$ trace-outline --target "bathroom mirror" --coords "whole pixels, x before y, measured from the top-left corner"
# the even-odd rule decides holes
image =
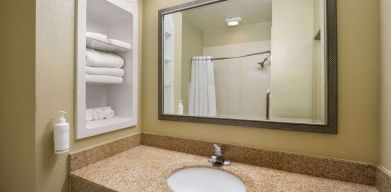
[[[337,134],[337,75],[336,0],[199,0],[159,10],[159,119],[168,120],[245,126],[306,131]]]

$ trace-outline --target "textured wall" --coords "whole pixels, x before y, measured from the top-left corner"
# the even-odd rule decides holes
[[[339,88],[339,135],[333,135],[287,131],[245,127],[188,123],[183,122],[159,121],[157,109],[158,96],[157,92],[158,72],[157,54],[158,46],[158,27],[157,23],[158,9],[185,2],[181,0],[144,0],[143,31],[148,32],[143,35],[143,80],[142,84],[143,90],[143,132],[150,133],[176,136],[236,144],[307,154],[362,161],[373,163],[378,163],[378,125],[379,69],[378,65],[379,39],[379,0],[350,0],[338,1],[338,20]]]
[[[272,118],[312,119],[313,119],[313,72],[314,64],[312,59],[314,38],[313,27],[314,23],[313,10],[313,0],[273,0],[271,48],[273,57],[271,75],[271,95],[270,112]]]
[[[381,22],[380,20],[381,28],[380,36],[381,46],[381,95],[381,106],[381,129],[380,133],[381,143],[381,151],[380,149],[381,160],[380,165],[391,171],[391,107],[391,53],[391,0],[380,0],[381,13]]]
[[[126,136],[136,134],[141,132],[141,115],[139,116],[138,126],[129,129],[125,129],[85,139],[76,141],[74,136],[75,122],[74,116],[75,94],[75,24],[76,1],[57,1],[37,0],[37,41],[36,47],[37,51],[36,78],[37,111],[36,132],[36,161],[37,191],[42,192],[48,192],[69,191],[69,184],[67,174],[66,154],[62,155],[54,155],[53,150],[52,136],[53,122],[57,117],[58,110],[64,110],[68,112],[66,116],[71,124],[72,135],[71,150],[74,151]],[[139,33],[141,36],[141,24],[142,6],[140,0],[140,29]],[[141,103],[141,86],[140,84],[139,99]],[[139,64],[140,72],[142,67],[140,59]],[[141,113],[141,104],[138,111]]]
[[[181,99],[183,100],[184,110],[184,114],[188,113],[189,93],[189,83],[191,80],[191,57],[196,56],[202,55],[203,49],[203,44],[202,40],[204,35],[203,31],[196,26],[192,23],[186,17],[182,17],[182,55],[181,60],[182,58],[181,79]],[[179,102],[174,102],[174,112],[177,112]]]
[[[1,0],[0,3],[0,70],[0,128],[1,132],[0,137],[0,191],[8,192],[21,191],[34,191],[35,186],[34,153],[35,155],[34,142],[35,104],[35,4],[35,0],[18,1],[10,0]]]

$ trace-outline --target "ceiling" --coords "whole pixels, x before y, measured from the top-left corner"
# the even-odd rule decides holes
[[[225,22],[226,18],[239,16],[242,20],[241,25],[251,24],[256,23],[268,21],[272,21],[272,0],[229,0],[226,1],[209,5],[183,11],[182,12],[183,16],[194,24],[202,30],[206,31],[204,30],[219,28],[223,28],[227,27]]]
[[[122,8],[121,8],[110,2],[105,0],[88,0],[87,3],[87,20],[92,21],[103,23],[111,23],[115,22],[119,20],[130,19],[132,18],[132,16],[129,12]]]

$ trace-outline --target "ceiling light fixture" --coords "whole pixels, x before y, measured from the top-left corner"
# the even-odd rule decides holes
[[[239,17],[230,17],[226,19],[226,21],[227,25],[231,27],[232,26],[238,26],[240,24],[241,18]]]

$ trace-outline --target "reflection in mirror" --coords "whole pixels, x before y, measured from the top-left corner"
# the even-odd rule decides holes
[[[326,124],[326,94],[325,37],[324,0],[229,0],[164,15],[162,30],[163,46],[162,57],[163,75],[162,90],[163,114],[172,115],[233,119],[320,124]]]

